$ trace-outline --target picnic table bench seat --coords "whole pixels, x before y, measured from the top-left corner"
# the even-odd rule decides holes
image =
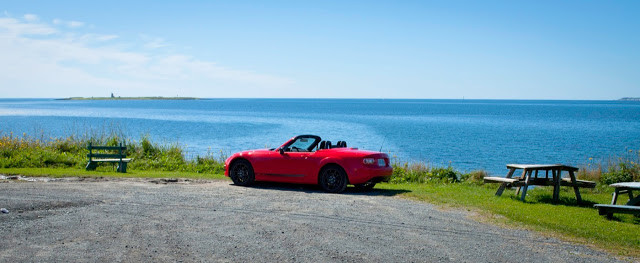
[[[508,187],[517,187],[524,186],[525,184],[524,180],[520,178],[490,177],[485,177],[484,180],[485,183],[504,183],[508,184]],[[549,186],[553,186],[554,184],[552,178],[530,178],[529,185]],[[576,186],[582,188],[596,188],[596,183],[592,181],[582,180],[576,179]],[[574,186],[570,178],[562,178],[560,182],[561,186]]]
[[[123,146],[121,142],[119,146],[95,146],[89,143],[87,149],[88,147],[89,152],[87,156],[89,160],[85,168],[87,170],[95,170],[99,162],[115,163],[119,164],[116,170],[117,172],[126,173],[127,165],[132,159],[130,158],[126,158],[126,146]],[[94,149],[103,152],[101,153],[94,153]]]
[[[518,178],[514,178],[496,177],[484,177],[483,179],[485,183],[509,183],[511,184],[519,181],[519,179]]]
[[[596,182],[592,181],[576,179],[576,183],[577,187],[584,188],[595,188],[596,186]],[[571,182],[571,178],[562,178],[561,185],[564,186],[573,186],[573,183]]]
[[[595,204],[594,207],[598,209],[599,215],[606,215],[610,220],[613,216],[613,213],[618,213],[631,214],[640,215],[640,206],[626,205],[622,205],[602,204]]]

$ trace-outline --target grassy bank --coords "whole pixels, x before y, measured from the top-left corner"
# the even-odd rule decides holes
[[[178,144],[160,145],[150,141],[146,135],[137,140],[126,138],[116,133],[106,135],[95,135],[73,136],[65,138],[34,138],[27,135],[16,136],[12,134],[0,136],[0,168],[70,168],[83,169],[87,162],[87,146],[90,141],[95,145],[101,145],[116,146],[123,142],[127,149],[127,157],[135,159],[128,166],[128,170],[133,172],[140,171],[167,171],[196,173],[219,174],[224,173],[224,161],[225,157],[221,152],[217,155],[210,153],[190,159],[186,158],[182,147]],[[103,164],[98,167],[98,171],[113,171],[113,165]]]
[[[580,169],[579,178],[597,181],[599,186],[594,189],[581,189],[584,204],[576,205],[575,196],[568,188],[561,190],[561,202],[553,203],[551,187],[537,187],[529,191],[526,203],[519,201],[512,190],[505,191],[502,197],[494,197],[498,185],[483,185],[482,178],[487,175],[483,170],[463,173],[452,167],[435,167],[420,163],[394,163],[394,174],[390,183],[378,184],[377,189],[403,190],[402,196],[446,207],[463,208],[474,212],[480,220],[512,227],[529,229],[560,238],[598,247],[624,255],[640,257],[640,219],[630,215],[615,215],[614,220],[608,220],[593,208],[594,203],[610,203],[612,190],[608,184],[620,181],[638,181],[640,177],[639,154],[631,150],[627,155],[613,159],[605,164],[591,164]],[[71,176],[86,177],[135,177],[158,178],[223,179],[223,165],[224,155],[211,153],[187,160],[181,146],[176,144],[160,145],[150,141],[148,137],[143,136],[138,140],[124,138],[116,133],[105,135],[88,135],[63,138],[33,138],[26,135],[17,136],[10,134],[0,136],[0,174],[61,177]],[[135,159],[129,165],[127,174],[116,173],[113,165],[101,165],[97,171],[85,171],[87,148],[88,141],[98,145],[116,145],[123,142],[128,146],[127,155]]]

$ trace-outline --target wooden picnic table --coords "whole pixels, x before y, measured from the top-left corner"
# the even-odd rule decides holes
[[[633,191],[640,191],[640,182],[624,182],[620,183],[616,183],[609,186],[616,188],[613,194],[612,200],[610,205],[602,204],[597,204],[593,206],[599,209],[599,215],[607,215],[608,218],[612,218],[613,213],[624,213],[640,215],[640,195],[637,195],[634,197]],[[616,205],[617,201],[620,194],[625,194],[623,193],[627,193],[630,199],[623,205]]]
[[[560,186],[568,186],[573,187],[578,204],[582,202],[581,196],[579,190],[580,187],[587,188],[595,188],[595,182],[581,180],[577,180],[575,174],[578,168],[561,164],[506,164],[509,171],[505,177],[485,177],[483,181],[490,183],[502,183],[495,195],[500,197],[505,188],[512,186],[519,187],[515,195],[521,194],[521,200],[524,201],[526,196],[527,188],[534,185],[545,186],[553,186],[553,201],[559,201],[559,196]],[[521,177],[513,178],[515,171],[521,169],[523,170]],[[562,172],[567,172],[570,178],[562,178]],[[540,172],[545,172],[543,178]]]
[[[629,197],[629,201],[625,205],[640,206],[640,195],[639,195],[634,198],[633,191],[634,190],[640,190],[640,182],[621,182],[623,183],[619,183],[611,184],[610,186],[615,188],[611,204],[615,205],[617,201],[619,194],[624,193],[628,193]]]

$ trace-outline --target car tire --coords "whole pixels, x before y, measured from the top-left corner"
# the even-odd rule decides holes
[[[359,190],[365,190],[365,191],[373,189],[376,184],[375,182],[365,182],[367,183],[359,184],[355,184],[354,187]]]
[[[231,179],[235,185],[244,186],[248,186],[254,183],[255,179],[255,175],[253,169],[251,165],[248,161],[244,160],[236,160],[232,165],[229,174]]]
[[[340,193],[342,192],[347,188],[348,180],[346,172],[340,166],[336,165],[328,165],[323,168],[320,173],[319,178],[319,183],[322,188],[327,192],[332,193]]]

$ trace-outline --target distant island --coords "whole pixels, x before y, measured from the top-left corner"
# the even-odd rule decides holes
[[[200,98],[192,97],[163,97],[159,96],[153,97],[117,97],[113,96],[115,97],[73,97],[57,99],[58,100],[200,100]]]
[[[640,101],[640,97],[624,97],[618,100],[622,101]]]

